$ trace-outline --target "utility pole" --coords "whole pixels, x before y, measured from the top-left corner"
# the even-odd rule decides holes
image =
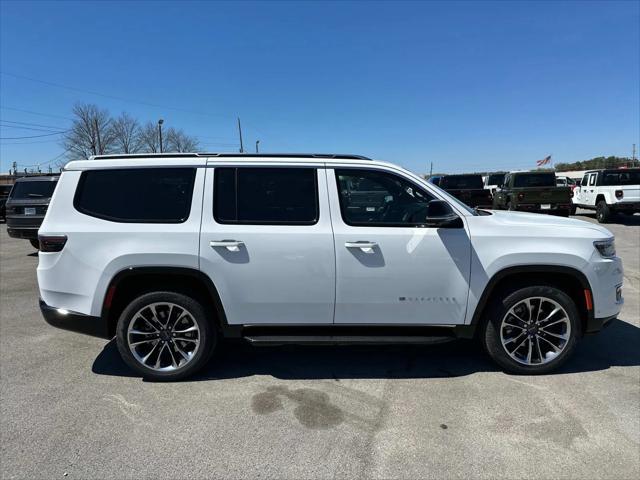
[[[15,160],[12,164],[13,170],[13,174],[14,176],[17,175],[17,163]]]
[[[636,146],[635,142],[632,146],[632,162],[635,163],[636,157]]]
[[[159,143],[160,154],[161,153],[163,153],[163,148],[162,129],[163,119],[159,119],[158,122]]]
[[[431,178],[433,170],[433,162],[430,162],[430,171],[429,178]]]
[[[99,129],[98,126],[98,122],[97,118],[94,118],[94,124],[96,132],[98,148],[98,155],[102,154],[101,142]]]
[[[255,147],[256,153],[259,153],[259,146],[260,140],[256,140]]]
[[[240,148],[239,152],[244,154],[243,145],[242,133],[240,119],[239,117],[237,118],[239,134]]]

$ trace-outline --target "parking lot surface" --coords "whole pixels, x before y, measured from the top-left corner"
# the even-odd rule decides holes
[[[478,346],[468,341],[421,347],[291,347],[254,348],[243,344],[226,344],[201,375],[181,383],[148,383],[131,374],[119,357],[114,343],[55,329],[44,323],[39,311],[36,278],[37,255],[27,242],[8,238],[4,224],[0,228],[0,418],[2,478],[241,478],[370,478],[640,478],[640,215],[606,226],[616,235],[617,249],[625,264],[625,305],[619,320],[598,335],[584,338],[574,355],[557,374],[533,377],[508,375],[500,372]],[[592,214],[575,217],[595,223]]]

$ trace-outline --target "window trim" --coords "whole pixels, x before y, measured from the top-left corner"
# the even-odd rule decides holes
[[[74,192],[73,205],[76,211],[88,216],[115,223],[138,224],[181,224],[187,222],[190,218],[193,201],[197,171],[197,167],[163,167],[138,167],[92,169],[82,171]],[[186,216],[180,219],[169,220],[165,219],[125,219],[102,214],[83,208],[80,204],[80,193],[84,188],[87,176],[91,173],[96,172],[104,172],[128,170],[158,170],[161,169],[175,169],[190,170],[192,175],[190,181],[190,192],[186,212]]]
[[[373,172],[385,174],[398,178],[410,184],[425,195],[435,200],[440,199],[429,192],[424,188],[412,181],[396,173],[387,170],[371,168],[361,168],[337,167],[333,169],[337,192],[340,208],[341,218],[344,224],[355,227],[380,227],[403,228],[431,228],[425,223],[392,223],[370,222],[365,223],[359,222],[350,222],[345,217],[345,207],[342,196],[340,192],[340,186],[338,176],[338,171],[358,171]]]
[[[224,166],[215,166],[214,169],[212,195],[212,211],[214,222],[223,225],[255,225],[288,226],[310,226],[318,224],[320,217],[319,188],[318,183],[319,167],[313,166],[269,165],[271,166],[245,165],[226,165]],[[216,183],[218,171],[222,169],[233,169],[235,172],[235,187],[236,219],[238,214],[238,191],[237,187],[238,179],[238,171],[241,169],[260,169],[265,170],[278,169],[313,170],[314,190],[315,219],[307,221],[277,221],[271,220],[267,221],[251,220],[222,220],[218,218],[216,208]]]

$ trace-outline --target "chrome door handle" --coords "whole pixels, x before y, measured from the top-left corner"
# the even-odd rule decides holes
[[[358,248],[362,251],[366,253],[373,253],[376,246],[377,248],[377,242],[361,241],[357,241],[355,242],[345,242],[345,248]]]
[[[244,245],[244,242],[235,240],[215,240],[210,242],[210,247],[214,248],[217,247],[225,247],[229,251],[236,252],[240,250],[240,247]]]

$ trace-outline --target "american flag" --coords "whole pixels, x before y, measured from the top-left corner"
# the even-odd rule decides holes
[[[538,167],[548,164],[551,162],[551,154],[543,159],[536,162]]]

